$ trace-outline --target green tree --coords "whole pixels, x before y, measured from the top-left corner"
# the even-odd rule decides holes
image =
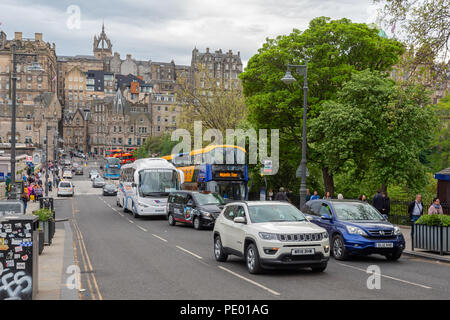
[[[137,159],[150,157],[155,156],[163,156],[171,154],[173,147],[179,142],[175,141],[171,141],[171,134],[163,134],[159,136],[154,136],[147,138],[144,144],[133,153]]]
[[[436,134],[432,143],[432,147],[428,150],[428,154],[425,161],[426,163],[434,172],[439,171],[450,166],[450,160],[449,162],[450,152],[450,95],[448,95],[440,100],[439,104],[433,105],[433,109],[436,113],[437,117],[439,118],[439,122]]]
[[[403,45],[396,40],[379,37],[377,30],[365,24],[353,23],[348,19],[332,20],[326,17],[320,17],[312,20],[305,32],[295,29],[291,34],[279,36],[274,39],[268,39],[253,57],[249,60],[246,70],[240,76],[249,111],[249,120],[258,128],[280,128],[280,159],[289,163],[295,168],[300,163],[302,110],[303,101],[302,76],[292,74],[299,78],[299,82],[287,86],[279,80],[284,76],[287,63],[303,64],[305,55],[308,59],[308,121],[320,115],[323,101],[335,99],[344,82],[350,79],[352,73],[365,69],[387,71],[396,63],[403,52]],[[321,168],[326,191],[334,192],[333,175],[328,167],[326,158],[314,149],[314,145],[308,144],[308,166],[315,165]]]
[[[426,169],[420,161],[420,153],[430,145],[437,124],[437,120],[431,107],[427,106],[428,95],[421,86],[413,85],[403,86],[397,85],[379,72],[365,71],[353,73],[351,80],[345,83],[341,91],[337,96],[337,100],[324,103],[324,109],[318,117],[312,120],[310,128],[311,144],[314,144],[317,151],[324,155],[325,163],[332,172],[339,172],[341,168],[350,164],[354,167],[353,174],[354,183],[360,182],[366,178],[386,190],[388,185],[400,185],[413,189],[421,189],[427,184]]]

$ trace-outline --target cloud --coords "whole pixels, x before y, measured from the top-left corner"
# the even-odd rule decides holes
[[[113,45],[113,51],[119,52],[123,58],[128,53],[138,60],[169,61],[173,59],[178,64],[189,65],[194,45],[202,51],[209,47],[212,51],[220,48],[224,51],[231,49],[235,52],[240,51],[244,64],[261,46],[267,38],[290,33],[294,27],[304,31],[310,20],[318,16],[328,16],[334,19],[346,17],[356,22],[366,22],[373,13],[372,0],[229,0],[225,1],[207,0],[136,0],[132,1],[82,0],[62,1],[42,0],[3,0],[0,4],[0,14],[1,27],[11,39],[15,31],[22,31],[25,37],[33,37],[35,32],[43,32],[45,41],[56,43],[57,55],[92,54],[93,36],[100,33],[102,21],[105,20],[105,30]],[[66,11],[70,5],[79,6],[81,13],[80,29],[68,29],[66,23],[69,15]]]

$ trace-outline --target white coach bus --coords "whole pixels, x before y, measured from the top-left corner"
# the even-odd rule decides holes
[[[120,169],[119,188],[117,195],[117,205],[123,208],[124,212],[131,211],[134,217],[156,215],[165,215],[168,196],[171,191],[180,190],[180,186],[183,182],[183,178],[175,166],[166,160],[161,158],[146,158],[144,159],[139,159],[132,163],[124,165]]]

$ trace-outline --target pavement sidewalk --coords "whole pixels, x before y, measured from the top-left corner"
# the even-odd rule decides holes
[[[55,234],[51,245],[45,245],[44,249],[38,260],[38,292],[35,300],[78,300],[79,296],[77,289],[70,289],[70,284],[74,282],[74,273],[75,267],[73,245],[72,231],[69,221],[58,221],[58,213],[56,210],[56,225]],[[39,201],[36,202],[30,201],[27,207],[27,215],[32,215],[32,212],[39,209]],[[56,199],[56,189],[53,187],[53,191],[47,195]]]
[[[438,252],[427,251],[425,250],[414,248],[414,251],[412,251],[411,240],[411,227],[409,226],[403,226],[399,225],[405,239],[406,244],[405,249],[403,253],[408,255],[415,256],[423,258],[436,260],[450,263],[450,254],[445,254],[441,256]]]

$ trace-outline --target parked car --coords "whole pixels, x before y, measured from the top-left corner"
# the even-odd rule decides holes
[[[76,162],[75,161],[72,165],[72,172],[76,172],[76,169],[81,166],[80,165],[80,164]]]
[[[169,194],[167,206],[167,217],[170,225],[174,226],[177,222],[190,224],[194,226],[194,228],[198,230],[206,227],[210,228],[214,226],[215,219],[217,218],[221,211],[220,207],[224,205],[224,201],[218,196],[211,193],[192,191],[176,191]]]
[[[321,272],[326,269],[330,254],[330,248],[328,234],[325,229],[308,221],[302,212],[287,202],[267,201],[243,201],[241,202],[233,202],[226,205],[216,220],[213,233],[214,241],[214,254],[217,261],[225,262],[230,254],[242,257],[246,260],[247,269],[251,273],[259,273],[265,268],[288,268],[311,267],[314,272]]]
[[[58,197],[63,196],[69,196],[73,197],[74,195],[74,188],[73,184],[69,181],[60,181],[58,185],[57,191],[57,195]]]
[[[105,184],[103,188],[103,196],[112,196],[117,195],[117,186],[114,184]]]
[[[393,225],[372,206],[367,203],[355,200],[309,200],[301,210],[309,217],[313,223],[326,229],[327,230],[331,240],[332,255],[339,260],[344,260],[348,258],[353,254],[363,255],[376,254],[384,255],[389,260],[395,261],[399,259],[405,247],[405,241],[403,236],[399,227]]]
[[[97,188],[99,187],[100,188],[104,186],[105,186],[106,182],[103,178],[99,177],[98,177],[94,179],[93,180],[92,187]]]
[[[90,179],[93,181],[95,178],[99,178],[100,177],[100,173],[97,171],[91,171],[89,175],[90,175]]]
[[[83,175],[84,173],[84,171],[82,166],[78,166],[75,171],[75,175]]]
[[[63,173],[62,177],[65,178],[70,178],[71,180],[72,176],[72,171],[69,169],[63,169]]]

